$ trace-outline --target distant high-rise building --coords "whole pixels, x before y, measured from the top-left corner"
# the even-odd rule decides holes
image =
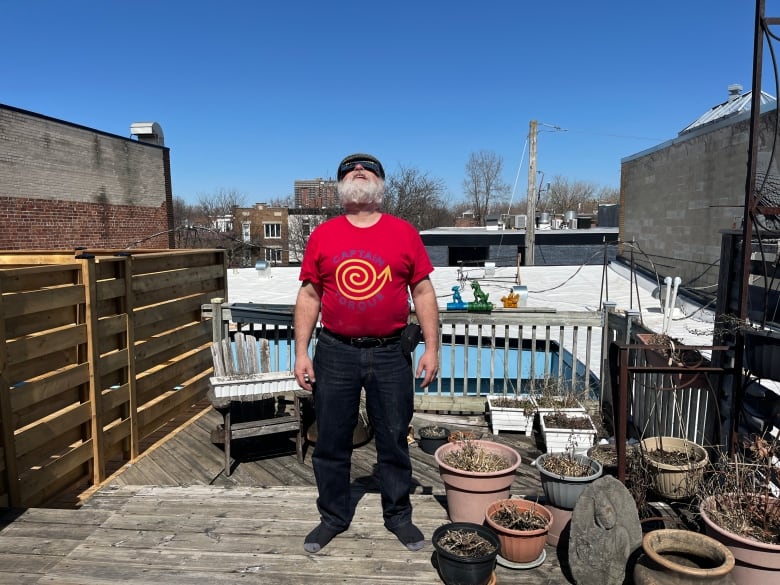
[[[337,207],[339,203],[337,192],[337,182],[332,179],[328,179],[316,178],[318,179],[300,180],[294,181],[294,203],[296,208],[326,208]]]

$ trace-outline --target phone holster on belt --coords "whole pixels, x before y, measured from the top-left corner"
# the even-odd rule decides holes
[[[400,346],[402,353],[410,353],[414,351],[416,347],[422,339],[422,331],[420,326],[416,323],[410,323],[401,332]]]

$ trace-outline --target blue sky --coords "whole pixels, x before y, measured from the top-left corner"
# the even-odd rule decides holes
[[[0,103],[127,137],[132,122],[155,121],[162,126],[171,155],[173,193],[189,202],[220,189],[238,189],[250,204],[291,195],[295,179],[333,177],[340,158],[354,151],[375,153],[390,173],[403,164],[443,180],[452,203],[463,199],[464,168],[471,152],[493,151],[504,159],[504,180],[513,188],[515,201],[525,200],[528,168],[527,139],[530,120],[539,121],[537,168],[548,179],[556,175],[618,188],[621,158],[665,142],[707,110],[725,100],[729,83],[751,87],[755,3],[751,0],[559,1],[491,0],[312,1],[90,0],[0,0],[2,18]],[[780,0],[768,0],[766,15],[780,15]]]

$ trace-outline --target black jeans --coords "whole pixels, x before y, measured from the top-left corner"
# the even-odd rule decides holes
[[[349,526],[353,512],[350,505],[350,477],[353,431],[358,419],[361,389],[365,389],[367,414],[375,434],[378,474],[385,527],[392,530],[411,522],[412,511],[410,497],[412,471],[407,439],[408,429],[413,413],[413,375],[411,357],[402,353],[398,342],[375,348],[355,348],[324,333],[319,337],[314,357],[316,384],[314,399],[318,436],[312,460],[319,493],[317,504],[323,522],[332,529],[343,530]]]

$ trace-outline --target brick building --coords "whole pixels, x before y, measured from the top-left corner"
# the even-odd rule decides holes
[[[294,203],[296,208],[313,209],[317,209],[339,207],[340,204],[337,192],[337,182],[332,179],[326,179],[318,178],[316,179],[296,180],[294,183]]]
[[[264,260],[272,266],[289,265],[289,240],[288,209],[284,207],[272,207],[262,203],[256,203],[253,207],[247,208],[235,207],[234,212],[235,227],[241,234],[241,240],[246,245],[242,250],[241,265],[248,266],[259,260]]]
[[[139,140],[115,135],[0,104],[0,249],[72,249],[77,247],[100,248],[174,248],[169,149],[163,145],[162,129],[155,123],[132,124],[131,130]]]

